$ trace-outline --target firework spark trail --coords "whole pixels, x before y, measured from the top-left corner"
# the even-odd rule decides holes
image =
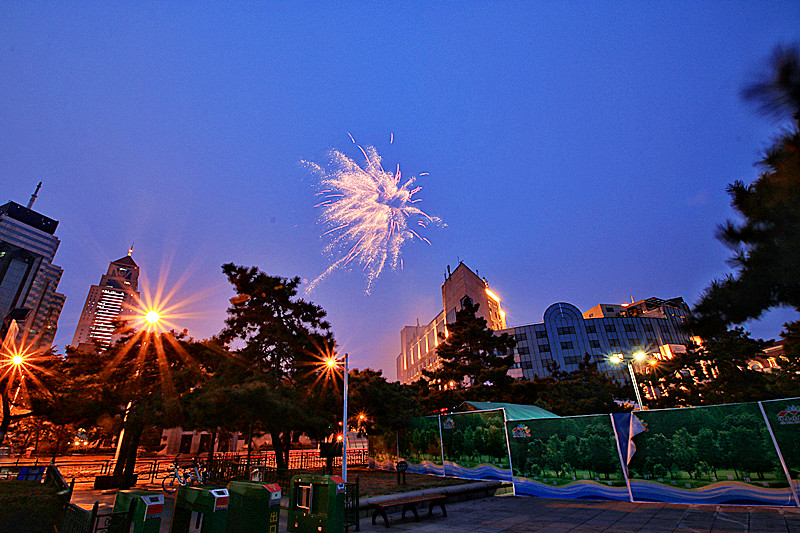
[[[428,240],[408,228],[409,221],[415,219],[418,226],[425,228],[430,223],[440,223],[439,218],[430,216],[412,205],[421,199],[412,197],[422,188],[414,186],[415,177],[404,181],[398,164],[394,172],[388,172],[383,169],[380,156],[374,147],[357,145],[366,160],[363,168],[353,160],[337,150],[332,150],[329,155],[329,172],[312,162],[302,162],[321,176],[319,194],[324,199],[315,206],[321,208],[323,224],[329,228],[323,235],[335,235],[326,248],[326,252],[333,254],[339,251],[340,257],[319,276],[308,284],[306,293],[312,291],[318,283],[336,269],[343,268],[355,260],[361,265],[367,276],[367,294],[387,264],[393,269],[403,262],[399,256],[403,244],[415,237],[430,244]]]

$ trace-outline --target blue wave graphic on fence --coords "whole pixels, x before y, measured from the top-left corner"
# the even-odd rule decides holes
[[[790,506],[794,505],[793,497],[789,488],[774,488],[758,487],[744,483],[733,481],[719,482],[700,488],[688,489],[647,481],[631,481],[631,490],[635,501],[649,501],[675,503],[721,504],[727,503]]]
[[[627,487],[612,487],[590,480],[579,480],[565,485],[555,486],[523,478],[514,477],[515,494],[519,495],[556,498],[577,499],[603,499],[621,501],[629,501]]]
[[[512,474],[510,470],[502,469],[490,464],[482,464],[472,468],[460,466],[456,463],[445,461],[444,470],[446,476],[466,479],[487,480],[512,481]]]
[[[429,461],[425,461],[416,464],[409,461],[407,461],[409,464],[407,472],[418,474],[424,474],[441,476],[445,476],[445,470],[443,465],[438,465]]]

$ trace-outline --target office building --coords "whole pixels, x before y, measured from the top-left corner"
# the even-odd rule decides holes
[[[397,376],[402,383],[410,383],[422,377],[422,370],[435,370],[440,366],[435,350],[441,340],[447,336],[447,324],[455,321],[457,312],[468,302],[479,305],[477,314],[486,320],[489,328],[499,330],[506,328],[505,313],[500,306],[500,299],[488,286],[487,282],[461,262],[453,272],[448,265],[442,289],[443,310],[426,325],[406,326],[401,330],[401,352],[397,359]]]
[[[41,182],[26,207],[10,201],[0,207],[0,317],[3,321],[0,337],[4,336],[12,320],[16,321],[19,328],[19,341],[24,340],[34,348],[45,348],[51,346],[56,333],[58,320],[66,297],[56,291],[64,270],[52,263],[60,242],[54,234],[59,222],[34,211],[32,207],[40,187]]]
[[[139,304],[138,279],[140,269],[132,257],[132,247],[127,255],[110,263],[107,273],[102,276],[98,285],[91,286],[72,342],[73,346],[86,349],[97,348],[104,350],[115,340],[115,322],[130,320],[138,314]]]
[[[682,298],[663,300],[656,297],[627,304],[600,304],[583,313],[574,305],[562,302],[551,305],[544,313],[543,322],[507,328],[501,332],[512,334],[517,342],[515,358],[524,378],[529,379],[550,375],[553,362],[563,371],[575,371],[588,353],[599,369],[612,375],[620,381],[630,382],[626,365],[613,363],[609,356],[620,354],[627,360],[631,360],[634,354],[644,354],[648,360],[664,360],[672,358],[677,352],[685,352],[690,337],[681,328],[690,311]]]
[[[500,299],[488,287],[485,281],[461,263],[452,274],[448,271],[442,290],[444,309],[427,325],[406,326],[401,331],[401,352],[397,359],[397,377],[403,383],[411,383],[421,378],[423,370],[434,370],[441,366],[435,349],[447,333],[447,325],[455,320],[455,313],[467,298],[480,305],[479,313],[494,332],[512,334],[517,342],[514,365],[508,372],[512,377],[529,379],[551,375],[551,369],[556,367],[567,372],[576,370],[587,354],[598,364],[598,369],[611,375],[622,382],[629,382],[630,378],[626,364],[614,364],[611,355],[622,355],[625,360],[630,360],[634,354],[644,354],[648,360],[663,360],[672,358],[677,352],[685,352],[690,337],[681,328],[690,311],[682,298],[668,299],[650,298],[626,304],[599,304],[583,313],[571,303],[555,303],[544,312],[543,322],[506,328],[505,314],[500,307]]]

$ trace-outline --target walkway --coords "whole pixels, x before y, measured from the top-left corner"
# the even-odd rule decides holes
[[[402,523],[399,512],[389,515],[391,527],[387,530],[379,517],[377,525],[371,525],[371,518],[361,518],[361,530],[367,532],[412,531],[418,533],[430,532],[479,533],[483,532],[616,533],[800,533],[800,508],[744,506],[660,504],[554,499],[509,496],[487,498],[447,504],[448,517],[443,519],[436,508],[433,518],[426,518],[427,510],[420,513],[422,520],[416,524],[410,517]],[[72,501],[88,508],[96,500],[111,506],[115,494],[78,489],[73,496]],[[174,496],[168,495],[161,533],[168,533]],[[286,509],[282,513],[280,531],[286,531]]]

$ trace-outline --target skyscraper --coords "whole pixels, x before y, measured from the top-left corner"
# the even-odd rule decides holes
[[[82,344],[94,344],[105,350],[112,343],[115,329],[114,321],[130,319],[135,315],[139,306],[138,278],[139,274],[139,267],[132,258],[132,247],[127,255],[110,263],[107,273],[101,277],[99,284],[91,286],[71,345],[78,347]]]
[[[66,297],[56,291],[63,269],[51,264],[61,241],[54,235],[59,222],[32,210],[41,182],[37,188],[26,207],[10,201],[0,207],[0,317],[3,321],[0,337],[5,335],[11,320],[17,320],[21,338],[26,338],[37,348],[51,345],[56,332],[58,320]]]

